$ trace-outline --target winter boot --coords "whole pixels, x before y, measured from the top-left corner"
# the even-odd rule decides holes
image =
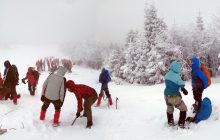
[[[53,123],[56,125],[59,123],[60,111],[55,111]]]
[[[98,97],[97,106],[100,106],[101,102],[101,100],[102,96],[100,96]]]
[[[40,119],[40,120],[44,120],[45,118],[46,111],[41,110]]]
[[[109,105],[112,105],[113,103],[111,97],[109,97],[108,100]]]
[[[187,111],[180,111],[179,121],[178,124],[180,128],[185,128],[186,112]]]
[[[17,95],[13,96],[13,102],[16,106],[17,104]]]
[[[167,118],[169,127],[170,126],[174,126],[174,123],[173,114],[171,114],[167,113]]]

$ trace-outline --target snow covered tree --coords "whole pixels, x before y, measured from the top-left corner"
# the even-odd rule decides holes
[[[156,45],[156,37],[159,35],[163,34],[165,32],[163,31],[167,29],[167,27],[165,23],[162,19],[158,18],[157,13],[157,11],[154,5],[150,5],[150,8],[147,4],[146,6],[145,13],[145,19],[144,26],[145,32],[145,36],[149,46],[151,46],[152,44],[152,46]]]
[[[201,15],[200,16],[200,12],[199,11],[199,16],[197,18],[197,23],[196,21],[197,25],[197,29],[201,31],[203,31],[205,29],[204,26],[203,19]]]
[[[106,65],[107,65],[107,68],[114,77],[124,78],[123,77],[123,73],[121,67],[125,64],[125,60],[123,52],[123,50],[122,50],[118,48],[118,49],[113,50]]]

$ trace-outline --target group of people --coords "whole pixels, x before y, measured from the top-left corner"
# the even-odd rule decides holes
[[[77,101],[77,109],[76,118],[80,117],[83,110],[83,115],[81,116],[87,117],[87,127],[91,127],[93,125],[92,116],[92,112],[91,107],[96,101],[98,98],[97,106],[100,106],[102,97],[103,97],[104,93],[108,99],[108,105],[113,105],[110,92],[109,94],[108,84],[111,80],[109,72],[104,67],[99,77],[99,82],[102,83],[100,94],[98,95],[95,89],[86,85],[81,84],[77,84],[72,80],[66,80],[65,75],[68,70],[67,67],[59,66],[57,70],[51,73],[46,79],[43,85],[42,89],[42,93],[41,100],[43,104],[41,108],[40,119],[44,121],[47,109],[51,103],[54,105],[55,111],[53,123],[55,125],[59,125],[59,120],[61,109],[63,105],[65,99],[66,89],[70,92],[74,93],[76,97]],[[21,96],[17,94],[16,87],[19,83],[19,74],[16,66],[11,64],[8,60],[4,62],[5,68],[3,78],[0,72],[0,100],[7,100],[8,98],[12,99],[14,104],[17,105],[17,99]],[[39,79],[40,73],[32,67],[29,67],[25,77],[21,80],[24,84],[28,83],[28,88],[30,95],[34,96],[36,91],[36,87]],[[83,101],[84,98],[84,103]]]
[[[181,89],[182,93],[187,96],[188,92],[185,88],[185,84],[180,75],[181,71],[181,65],[178,61],[174,61],[171,63],[169,72],[165,75],[165,83],[166,87],[164,91],[164,96],[167,107],[167,118],[168,124],[169,126],[173,126],[175,125],[173,115],[174,111],[174,107],[180,110],[178,125],[181,128],[185,128],[185,121],[199,123],[200,121],[208,119],[210,116],[212,111],[212,107],[211,100],[207,97],[202,100],[203,91],[209,86],[210,86],[211,82],[210,74],[206,68],[204,67],[206,66],[201,65],[198,58],[194,57],[188,61],[189,66],[190,65],[192,72],[191,70],[192,87],[193,95],[195,102],[192,106],[193,107],[191,116],[187,117],[187,107],[182,98],[181,94],[179,90]]]
[[[97,105],[99,106],[101,102],[101,97],[103,96],[104,92],[108,98],[109,104],[110,105],[112,105],[112,101],[111,96],[109,93],[108,86],[108,82],[110,82],[111,78],[108,71],[104,67],[101,74],[100,75],[99,81],[102,83],[101,92],[98,97],[97,93],[95,89],[89,86],[81,84],[77,84],[72,80],[66,80],[65,75],[67,71],[68,70],[64,67],[60,66],[56,72],[50,74],[45,81],[42,88],[42,93],[41,100],[43,103],[41,110],[40,116],[40,120],[44,120],[45,118],[46,113],[47,109],[51,103],[52,103],[55,109],[55,112],[53,121],[53,125],[57,126],[58,124],[59,126],[59,119],[61,111],[61,109],[65,100],[66,90],[67,88],[69,92],[70,92],[75,94],[77,101],[77,109],[76,118],[80,117],[81,115],[82,110],[83,112],[82,118],[83,117],[87,117],[87,123],[86,127],[89,128],[93,125],[92,116],[92,112],[91,107],[96,101],[98,99]],[[83,104],[83,100],[84,98],[84,102]]]
[[[51,72],[52,72],[56,71],[60,64],[60,61],[62,65],[66,68],[67,68],[68,72],[72,72],[72,70],[73,64],[71,60],[67,59],[61,59],[61,60],[57,58],[51,57],[50,58],[46,57],[47,58],[37,60],[35,64],[38,72],[45,71],[46,71],[46,67],[47,65],[47,70]]]
[[[169,72],[165,76],[165,83],[166,87],[164,91],[164,96],[167,107],[167,119],[169,126],[175,126],[173,114],[175,108],[180,110],[178,125],[181,128],[185,128],[185,121],[199,123],[200,121],[208,119],[210,117],[212,110],[211,100],[207,97],[202,100],[203,91],[211,84],[211,77],[209,72],[204,66],[200,64],[199,59],[194,56],[188,63],[192,69],[191,74],[193,95],[195,102],[193,105],[193,112],[191,116],[187,117],[187,107],[183,100],[180,92],[180,88],[184,95],[188,95],[188,91],[185,88],[185,84],[180,75],[181,71],[181,65],[178,61],[174,61],[171,63]],[[97,101],[97,106],[100,106],[102,98],[105,94],[108,99],[108,104],[111,105],[113,104],[110,92],[109,94],[108,84],[111,80],[109,72],[104,67],[99,77],[99,82],[102,84],[100,94],[98,95],[95,89],[86,85],[81,84],[77,84],[72,80],[66,80],[65,75],[68,69],[60,65],[57,70],[49,75],[44,82],[42,89],[42,93],[41,100],[43,103],[42,107],[41,107],[40,120],[44,120],[46,115],[46,111],[51,103],[54,105],[55,111],[53,122],[55,126],[59,125],[59,119],[62,107],[65,100],[66,90],[70,92],[75,94],[77,101],[77,109],[76,118],[80,117],[83,110],[83,117],[87,117],[87,123],[86,127],[90,128],[93,124],[92,117],[92,113],[91,106]],[[8,60],[4,62],[5,68],[3,78],[0,72],[0,100],[4,99],[7,100],[8,98],[12,99],[14,104],[17,104],[18,94],[17,96],[16,87],[19,83],[19,76],[17,68],[15,65],[11,65],[11,64]],[[28,88],[31,95],[35,95],[36,87],[38,83],[39,77],[39,72],[34,69],[33,67],[29,67],[25,78],[21,79],[23,83],[26,84],[26,79],[28,83]]]

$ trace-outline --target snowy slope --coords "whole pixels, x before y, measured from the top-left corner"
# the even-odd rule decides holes
[[[220,97],[218,91],[220,84],[218,83],[214,84],[205,91],[204,96],[208,96],[212,100],[214,107],[214,112],[209,120],[196,125],[191,125],[191,129],[187,130],[178,130],[168,129],[165,124],[166,122],[166,107],[163,94],[164,85],[148,86],[126,85],[116,85],[112,82],[109,86],[114,101],[114,105],[108,108],[107,101],[103,101],[100,107],[92,107],[94,126],[90,129],[85,129],[86,123],[86,118],[81,118],[77,119],[74,125],[70,126],[75,116],[76,110],[76,99],[74,95],[68,92],[62,109],[60,121],[61,121],[61,126],[56,128],[52,127],[52,123],[54,110],[51,104],[47,112],[45,121],[39,121],[39,115],[42,102],[40,101],[41,87],[43,82],[49,73],[42,73],[40,77],[39,84],[37,88],[37,95],[33,97],[29,95],[27,85],[20,84],[17,89],[18,93],[21,93],[21,98],[19,101],[17,106],[13,105],[11,101],[0,101],[0,127],[9,129],[8,133],[0,136],[0,140],[14,140],[18,139],[27,140],[58,140],[62,139],[69,140],[75,139],[86,140],[148,140],[196,140],[194,139],[204,140],[208,139],[217,140],[219,136],[218,132],[220,129],[219,120],[216,120],[216,115],[219,115]],[[100,85],[98,82],[99,71],[92,70],[75,66],[73,69],[73,73],[66,75],[67,79],[72,79],[77,83],[81,83],[89,85],[95,88],[99,93]],[[190,91],[188,96],[182,96],[189,109],[193,101],[190,83],[187,83],[187,89]],[[115,98],[119,97],[119,109],[116,110],[115,105]],[[175,110],[175,119],[177,122],[179,111]]]

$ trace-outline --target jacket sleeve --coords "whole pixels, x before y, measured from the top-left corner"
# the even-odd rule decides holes
[[[185,83],[181,78],[179,75],[178,76],[177,81],[178,79],[177,84],[178,84],[180,88],[184,88],[185,87]]]
[[[199,69],[198,71],[198,75],[201,80],[202,80],[203,86],[205,88],[207,88],[208,84],[208,80],[205,74]]]
[[[80,94],[76,93],[75,94],[75,95],[77,99],[78,104],[77,111],[77,112],[81,112],[83,110],[82,103],[82,96]]]
[[[45,95],[46,90],[49,78],[49,75],[48,77],[43,84],[42,89],[42,95]]]
[[[65,79],[63,79],[60,89],[60,101],[62,101],[63,103],[64,99],[66,90],[65,87]]]

